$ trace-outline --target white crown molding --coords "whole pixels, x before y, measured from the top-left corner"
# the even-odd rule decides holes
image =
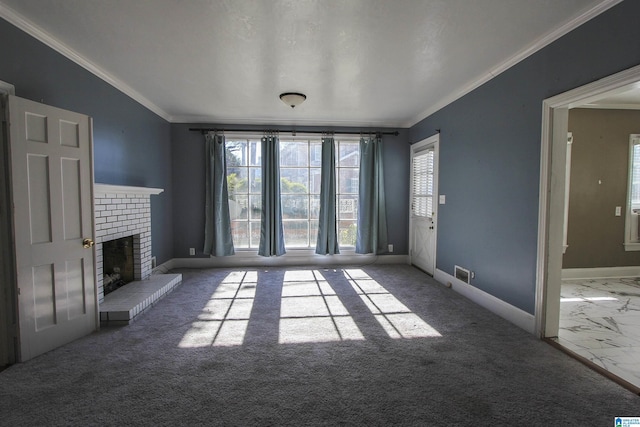
[[[15,86],[7,82],[1,81],[0,82],[0,94],[11,95],[15,95]]]
[[[624,0],[603,0],[602,2],[567,22],[562,26],[547,33],[517,53],[498,65],[488,72],[462,86],[459,90],[440,100],[408,122],[403,124],[402,127],[411,127],[443,108],[477,88],[518,63],[532,55],[583,24],[614,6],[622,2]]]
[[[12,24],[80,66],[100,78],[167,121],[170,121],[171,116],[163,110],[141,94],[119,79],[108,73],[66,45],[7,6],[0,3],[0,16]]]
[[[145,187],[141,187],[118,185],[105,184],[99,183],[94,183],[94,194],[128,194],[151,195],[157,195],[163,192],[165,189],[157,188]]]

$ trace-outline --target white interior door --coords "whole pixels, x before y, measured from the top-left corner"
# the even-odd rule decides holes
[[[437,173],[438,135],[414,145],[412,151],[411,194],[412,192],[411,213],[411,263],[431,275],[435,273],[436,258],[436,244],[437,224],[436,220],[437,204],[436,198],[437,194]]]
[[[97,328],[93,240],[93,211],[92,192],[93,178],[91,121],[87,116],[40,104],[9,95],[9,139],[15,239],[16,276],[18,289],[18,307],[20,360],[24,361],[90,333]]]

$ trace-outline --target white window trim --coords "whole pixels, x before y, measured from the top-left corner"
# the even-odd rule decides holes
[[[569,247],[568,242],[568,232],[569,210],[570,186],[570,181],[571,161],[573,138],[572,132],[568,132],[567,140],[566,159],[565,187],[564,217],[563,234],[563,254],[566,253],[567,248]]]
[[[628,160],[629,159],[628,168],[627,197],[625,215],[625,224],[624,245],[625,251],[640,251],[640,240],[637,236],[633,238],[634,228],[632,222],[634,220],[639,221],[640,217],[632,212],[632,202],[631,197],[633,174],[633,151],[634,145],[640,145],[640,134],[631,134],[629,140]],[[637,224],[635,230],[637,235],[640,226]]]

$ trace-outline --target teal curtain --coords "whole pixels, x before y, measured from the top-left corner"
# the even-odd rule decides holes
[[[231,231],[226,173],[226,150],[224,135],[206,134],[206,178],[205,189],[206,193],[205,202],[205,234],[204,253],[216,256],[226,256],[234,254],[234,249]]]
[[[356,243],[356,252],[361,254],[372,253],[377,254],[387,252],[388,243],[384,183],[384,177],[382,139],[378,136],[374,138],[361,138],[360,145],[359,196],[357,236]]]
[[[279,256],[286,253],[285,249],[282,216],[280,184],[279,149],[279,137],[272,135],[262,137],[261,151],[262,159],[262,207],[260,240],[258,254],[262,256]]]
[[[335,151],[334,137],[326,137],[322,139],[321,181],[319,223],[316,250],[316,254],[339,254],[339,246],[337,236],[336,201]]]

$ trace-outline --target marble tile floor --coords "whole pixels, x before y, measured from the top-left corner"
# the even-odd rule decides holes
[[[640,388],[640,276],[635,278],[589,279],[563,280],[561,290],[560,328],[557,342],[566,348],[602,367],[611,373]]]

